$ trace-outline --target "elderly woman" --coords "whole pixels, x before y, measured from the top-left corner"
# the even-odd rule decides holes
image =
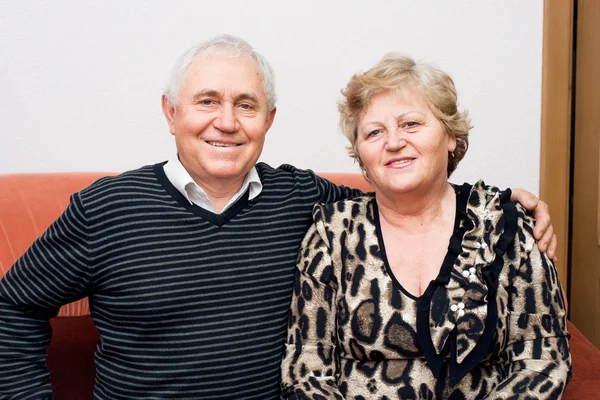
[[[343,93],[345,97],[340,104],[342,130],[351,142],[350,152],[362,168],[376,193],[354,199],[314,207],[314,223],[305,237],[298,259],[283,369],[283,398],[304,399],[560,399],[571,372],[564,298],[553,262],[538,250],[533,233],[534,221],[521,206],[510,201],[510,190],[503,191],[480,182],[458,186],[447,182],[468,148],[469,123],[466,112],[458,112],[456,90],[450,77],[439,69],[396,54],[389,54],[370,70],[351,79]]]

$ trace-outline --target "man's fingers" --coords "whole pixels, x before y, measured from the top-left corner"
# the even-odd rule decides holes
[[[555,237],[554,231],[552,226],[550,224],[548,228],[543,233],[542,237],[538,240],[538,247],[540,251],[546,253],[548,257],[552,259],[553,257],[549,254],[547,252],[550,248],[552,241],[553,237]]]
[[[531,193],[523,189],[517,188],[512,189],[511,200],[519,203],[525,207],[529,211],[534,211],[538,205],[539,200]]]
[[[550,241],[546,255],[552,260],[556,263],[558,259],[557,258],[557,252],[558,242],[556,234],[553,234],[553,235]]]
[[[538,199],[538,204],[535,210],[535,214],[536,222],[534,230],[534,236],[539,242],[544,236],[547,240],[546,246],[550,241],[551,236],[554,232],[551,223],[548,205],[544,202]]]

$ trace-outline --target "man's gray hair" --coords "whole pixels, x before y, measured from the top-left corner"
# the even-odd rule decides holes
[[[224,34],[215,37],[207,41],[200,43],[186,51],[176,62],[173,68],[167,85],[163,93],[174,107],[177,107],[182,86],[185,79],[187,70],[192,62],[196,57],[213,53],[221,54],[228,57],[235,57],[248,56],[253,58],[257,63],[262,76],[263,86],[267,99],[268,111],[274,110],[276,100],[274,72],[266,59],[252,48],[246,41],[234,36]]]

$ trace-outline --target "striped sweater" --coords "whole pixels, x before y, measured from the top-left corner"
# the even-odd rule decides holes
[[[97,370],[95,399],[276,399],[279,395],[280,369],[295,262],[300,243],[311,220],[312,206],[318,202],[329,202],[359,194],[336,186],[310,172],[285,165],[275,169],[263,163],[256,164],[264,188],[259,196],[249,202],[247,194],[222,214],[216,215],[189,203],[171,184],[164,174],[162,163],[100,180],[73,196],[67,209],[15,264],[0,282],[0,399],[51,399],[51,387],[45,361],[45,350],[52,336],[48,319],[56,314],[61,305],[88,296],[92,317],[102,337],[96,353]]]

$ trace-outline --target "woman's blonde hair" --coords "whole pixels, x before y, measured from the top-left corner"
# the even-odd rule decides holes
[[[373,96],[388,90],[407,91],[421,95],[449,135],[456,139],[456,149],[449,154],[447,171],[449,177],[464,156],[468,148],[468,135],[471,128],[467,110],[459,112],[457,105],[457,92],[453,81],[450,76],[434,65],[423,63],[418,63],[410,57],[397,53],[388,53],[377,64],[365,73],[354,74],[342,92],[343,98],[337,103],[340,114],[340,129],[350,142],[348,149],[350,156],[355,159],[362,168],[362,162],[357,150],[357,143],[358,125],[360,118],[368,106]]]

